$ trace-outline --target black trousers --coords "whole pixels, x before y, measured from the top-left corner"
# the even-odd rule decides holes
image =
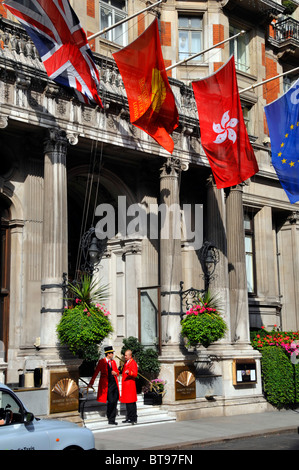
[[[107,412],[108,422],[114,422],[116,417],[117,407],[117,403],[119,398],[119,394],[117,386],[114,378],[113,377],[113,381],[109,382],[108,386],[107,403]]]
[[[126,419],[133,422],[137,422],[137,409],[136,402],[131,402],[133,403],[126,403]]]

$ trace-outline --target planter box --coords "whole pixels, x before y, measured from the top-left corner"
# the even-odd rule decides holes
[[[148,393],[144,393],[144,404],[147,405],[161,405],[162,403],[162,394],[158,394],[154,392],[146,392]]]

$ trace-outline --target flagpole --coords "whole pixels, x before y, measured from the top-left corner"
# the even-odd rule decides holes
[[[205,53],[239,36],[240,35],[244,35],[245,33],[245,31],[243,30],[238,33],[208,48],[182,60],[166,68],[165,70],[168,71],[186,62],[191,60],[196,57]]]
[[[114,24],[109,27],[105,28],[102,30],[94,34],[87,38],[88,40],[89,41],[97,37],[106,33],[112,29],[134,18],[142,13],[143,13],[157,6],[162,3],[166,3],[168,1],[166,0],[159,0],[159,1],[151,5],[144,9],[139,11],[132,15]]]
[[[261,86],[269,82],[296,71],[299,70],[299,67],[295,67],[297,68],[292,69],[289,71],[285,72],[273,77],[263,81],[250,86],[244,89],[240,90],[239,89],[239,94],[240,94],[253,89],[259,86]]]

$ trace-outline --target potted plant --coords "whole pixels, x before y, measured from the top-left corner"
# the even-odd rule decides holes
[[[71,352],[83,359],[90,360],[90,354],[95,355],[99,345],[113,330],[112,326],[108,317],[110,313],[102,302],[107,299],[108,291],[106,286],[98,285],[96,281],[93,281],[90,275],[83,274],[80,285],[71,284],[67,285],[72,296],[67,300],[71,303],[65,310],[57,327],[58,338],[62,344],[67,345]]]
[[[152,380],[143,387],[142,390],[144,394],[144,404],[149,405],[161,405],[162,403],[162,399],[165,393],[165,387],[166,381],[158,378]]]
[[[128,348],[130,349],[138,365],[138,376],[136,381],[137,393],[142,393],[144,386],[148,385],[150,381],[158,377],[161,368],[160,363],[158,359],[158,355],[157,351],[152,348],[146,348],[139,342],[137,338],[130,336],[130,337],[123,339],[123,346],[121,352],[122,356]]]
[[[199,296],[195,304],[187,311],[185,317],[181,320],[182,334],[187,340],[188,346],[195,346],[199,344],[203,345],[204,347],[208,347],[211,343],[223,338],[227,329],[227,326],[219,311],[219,300],[208,291],[202,296]]]

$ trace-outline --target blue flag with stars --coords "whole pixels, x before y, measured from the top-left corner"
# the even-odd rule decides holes
[[[270,135],[272,156],[272,162],[279,180],[291,203],[296,203],[299,199],[299,78],[286,93],[275,101],[264,107]]]

